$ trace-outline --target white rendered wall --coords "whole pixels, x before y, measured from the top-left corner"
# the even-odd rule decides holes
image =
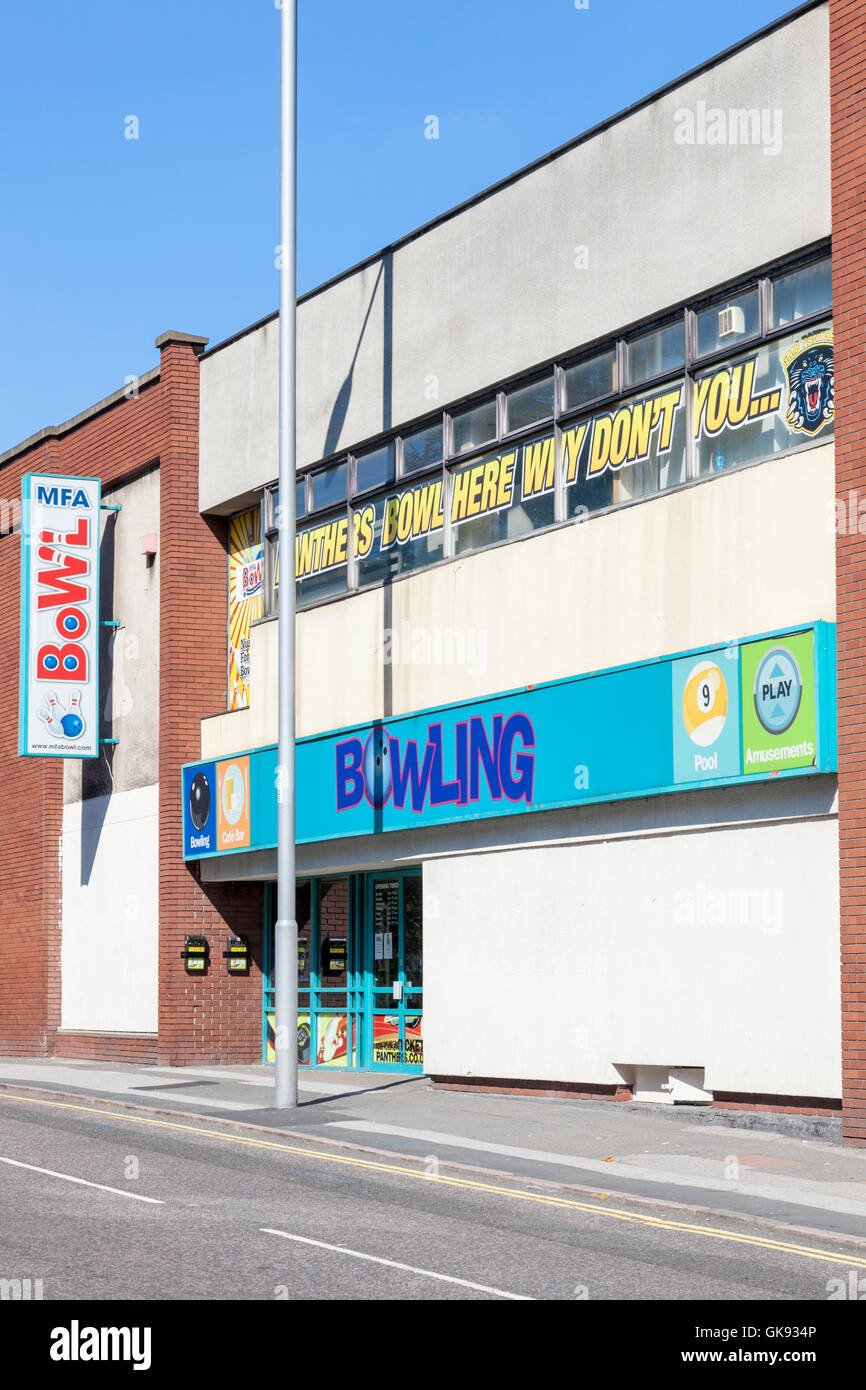
[[[840,1002],[836,821],[832,818],[616,839],[580,845],[497,852],[428,861],[424,866],[425,1068],[433,1074],[611,1084],[635,1065],[704,1067],[709,1090],[835,1097],[841,1095]]]
[[[158,784],[65,805],[62,844],[62,981],[61,1026],[65,1030],[125,1033],[157,1032],[158,929]]]

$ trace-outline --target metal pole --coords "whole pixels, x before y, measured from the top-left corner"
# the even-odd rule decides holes
[[[277,918],[275,932],[275,1108],[295,1108],[298,1103],[297,1040],[297,923],[295,915],[295,496],[296,195],[297,53],[297,0],[281,0],[281,174],[280,229],[279,392],[279,509],[278,522],[280,575],[278,633],[278,857]]]

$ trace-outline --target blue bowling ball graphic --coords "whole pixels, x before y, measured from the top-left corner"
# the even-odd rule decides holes
[[[363,760],[363,771],[365,783],[365,796],[370,805],[377,808],[383,807],[390,798],[392,790],[392,777],[390,753],[390,739],[386,730],[379,728],[370,733],[365,744]]]
[[[61,727],[65,736],[71,739],[77,738],[81,733],[84,727],[82,719],[78,714],[72,713],[66,713],[60,721]]]

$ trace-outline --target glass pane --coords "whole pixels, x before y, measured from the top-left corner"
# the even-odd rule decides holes
[[[568,500],[568,515],[581,516],[618,503],[653,494],[682,482],[685,476],[685,383],[681,380],[646,395],[634,397],[563,430],[563,468]]]
[[[410,1011],[407,1006],[404,1016],[404,1063],[422,1066],[423,1062],[422,1014],[419,1007],[417,1012]]]
[[[782,326],[831,306],[832,300],[831,271],[831,259],[827,258],[777,278],[773,285],[773,309],[775,326]]]
[[[679,319],[674,323],[631,340],[627,345],[627,366],[629,383],[636,384],[683,365],[685,358],[685,337],[683,320]]]
[[[422,901],[422,881],[420,876],[404,879],[404,961],[405,987],[408,992],[412,987],[419,988],[423,985],[423,924]],[[412,1007],[420,1007],[421,995],[412,996]],[[409,995],[405,1005],[409,1007]]]
[[[443,456],[443,446],[442,425],[441,420],[403,437],[403,474],[412,473],[441,461]]]
[[[694,379],[694,413],[698,474],[703,476],[772,455],[811,442],[832,438],[834,413],[833,331],[829,322],[813,330],[764,345]]]
[[[497,436],[497,400],[493,399],[452,414],[453,440],[454,454],[465,453],[483,445]]]
[[[696,313],[697,331],[697,355],[702,356],[728,346],[735,346],[738,340],[756,335],[759,331],[759,301],[757,288],[740,295],[732,296]]]
[[[404,1055],[399,1014],[378,1013],[373,1016],[373,1064],[403,1064]]]
[[[615,351],[611,349],[585,361],[565,369],[563,375],[563,410],[570,410],[599,397],[612,392],[615,388]]]
[[[310,1066],[311,1036],[310,1016],[308,1006],[308,999],[307,997],[299,1001],[297,1044],[298,1065]]]
[[[356,492],[363,492],[380,485],[386,485],[394,479],[394,443],[389,443],[357,458],[357,475]]]
[[[390,989],[399,976],[399,880],[373,880],[373,979],[374,989]],[[379,998],[379,1004],[385,1005],[388,996]]]
[[[506,432],[510,433],[553,415],[554,382],[553,373],[533,383],[510,392],[506,399],[506,411],[507,415]]]
[[[303,478],[296,483],[296,519],[303,518],[306,514],[306,483]]]
[[[305,991],[309,989],[312,958],[312,903],[311,886],[309,882],[299,882],[296,887],[296,917],[298,928],[298,988]]]
[[[555,442],[552,433],[537,440],[531,440],[499,455],[493,455],[453,471],[451,486],[451,517],[454,528],[455,553],[459,554],[527,534],[554,521]]]
[[[342,462],[312,475],[312,485],[313,491],[312,508],[316,510],[345,501],[347,493],[347,464]]]
[[[297,598],[299,603],[308,603],[346,590],[347,572],[348,517],[344,511],[298,530],[296,537],[296,564]]]
[[[348,1018],[345,1012],[320,1012],[317,1017],[317,1049],[316,1062],[318,1066],[346,1067],[348,1063]]]
[[[319,957],[318,962],[319,984],[322,991],[345,990],[348,964],[349,911],[349,885],[346,877],[330,880],[320,880],[318,885],[319,897]],[[325,992],[322,999],[333,1004],[337,1001]]]
[[[333,569],[325,573],[315,575],[303,581],[297,588],[297,602],[300,606],[309,605],[337,595],[347,591],[347,569],[345,565],[341,567]]]
[[[360,585],[374,583],[424,566],[441,559],[443,551],[444,520],[442,501],[443,479],[437,474],[428,481],[389,496],[383,496],[356,508],[354,522],[355,553],[358,559],[358,581]]]

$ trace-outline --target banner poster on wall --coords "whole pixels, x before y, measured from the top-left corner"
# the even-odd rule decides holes
[[[228,710],[247,708],[250,700],[250,624],[263,616],[263,580],[264,560],[261,533],[261,513],[257,507],[238,514],[231,519],[229,542],[229,583]]]
[[[99,645],[99,560],[101,485],[98,479],[35,474],[25,474],[22,483],[21,594],[19,720],[19,756],[93,758],[99,753],[98,667]]]

